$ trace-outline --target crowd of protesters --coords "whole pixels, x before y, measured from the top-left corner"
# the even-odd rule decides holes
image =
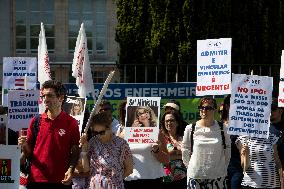
[[[271,122],[269,135],[268,139],[262,138],[227,135],[227,129],[229,122],[230,95],[226,96],[222,104],[218,107],[216,100],[211,97],[201,97],[198,108],[200,115],[200,119],[190,125],[183,120],[179,102],[172,100],[165,104],[163,113],[161,116],[158,140],[153,144],[129,144],[124,140],[125,130],[126,102],[122,102],[118,108],[119,116],[117,120],[112,117],[112,108],[110,102],[104,101],[100,104],[99,113],[90,118],[90,127],[87,133],[80,134],[76,120],[62,110],[62,106],[66,98],[66,91],[60,82],[52,81],[46,81],[41,87],[41,97],[46,107],[46,111],[42,114],[33,118],[28,129],[27,136],[18,137],[18,143],[22,148],[21,165],[25,164],[28,159],[31,163],[27,185],[20,187],[30,189],[42,188],[47,189],[67,188],[80,189],[138,189],[143,188],[168,189],[172,188],[179,189],[242,189],[265,188],[280,189],[283,178],[282,166],[284,159],[283,135],[284,123],[282,117],[283,109],[277,106],[277,99],[273,99],[271,107]],[[144,107],[136,111],[137,120],[133,124],[141,123],[157,119],[150,108]],[[90,114],[85,112],[83,129]],[[220,115],[220,121],[214,114],[218,111]]]

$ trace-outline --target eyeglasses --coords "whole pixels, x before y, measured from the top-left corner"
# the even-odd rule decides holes
[[[166,123],[173,122],[177,121],[174,119],[168,119],[170,120],[165,120]]]
[[[46,98],[53,98],[58,97],[54,94],[52,94],[48,93],[48,94],[41,95],[40,97],[41,99]]]
[[[200,110],[204,110],[209,111],[209,110],[213,110],[215,109],[211,106],[198,106],[199,111]]]
[[[95,131],[93,132],[94,136],[101,135],[99,136],[104,135],[105,135],[106,131],[107,130],[102,130],[104,131]]]
[[[137,115],[140,116],[144,114],[149,113],[148,111],[144,111],[142,112],[137,112]]]

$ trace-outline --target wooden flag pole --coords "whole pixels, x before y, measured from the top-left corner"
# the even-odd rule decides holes
[[[108,85],[110,82],[115,72],[116,71],[111,71],[106,80],[101,90],[97,100],[92,110],[86,126],[84,130],[85,135],[86,134],[90,126],[90,122],[92,117],[98,113],[99,109],[99,105],[107,89]]]

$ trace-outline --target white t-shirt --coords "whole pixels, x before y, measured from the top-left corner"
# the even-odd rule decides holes
[[[255,188],[273,188],[280,187],[278,171],[275,164],[274,155],[273,145],[277,143],[278,137],[275,135],[270,133],[268,139],[262,138],[258,138],[254,137],[250,138],[242,136],[238,137],[236,143],[241,142],[241,144],[244,144],[246,140],[250,150],[250,155],[249,153],[250,161],[250,166],[245,172],[242,184],[244,186],[249,186]]]
[[[163,168],[160,162],[151,154],[152,146],[151,144],[129,144],[133,157],[134,165],[133,173],[126,178],[125,180],[127,181],[141,179],[154,179],[159,178],[165,176],[165,173]]]
[[[190,137],[192,128],[192,124],[187,126],[185,130],[182,145],[182,158],[185,164],[188,168],[187,173],[188,178],[201,179],[214,179],[227,176],[227,167],[230,159],[231,153],[231,142],[225,126],[223,126],[224,134],[225,138],[226,150],[222,143],[222,137],[220,127],[217,121],[210,127],[203,127],[197,124],[196,123],[195,130],[193,136],[194,145],[193,146],[192,155],[191,152],[191,141]]]

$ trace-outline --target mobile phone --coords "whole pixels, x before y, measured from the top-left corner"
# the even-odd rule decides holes
[[[27,136],[27,130],[29,129],[25,128],[22,128],[20,132],[20,135],[23,136]]]

